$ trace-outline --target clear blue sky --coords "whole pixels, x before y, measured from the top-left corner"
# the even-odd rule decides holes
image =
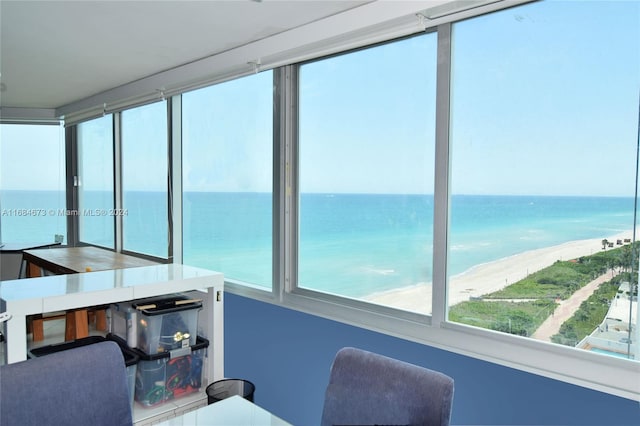
[[[556,1],[533,3],[454,25],[451,130],[453,145],[452,188],[454,193],[581,195],[631,195],[633,190],[640,84],[640,1]],[[333,59],[302,68],[302,190],[313,192],[431,192],[433,188],[433,140],[435,37],[429,35],[402,42],[394,47],[361,51],[355,56]],[[185,95],[190,101],[185,113],[199,117],[184,124],[186,138],[185,191],[268,191],[271,187],[271,72],[264,73]],[[57,130],[47,136],[42,125],[20,138],[8,126],[2,126],[0,187],[8,189],[30,188],[59,189],[62,175],[56,171],[61,155]],[[164,161],[166,153],[158,135],[133,135],[146,143],[133,153],[147,169]],[[130,179],[132,189],[157,189],[159,179],[141,171]],[[34,142],[46,137],[55,142],[45,149],[35,148]],[[24,159],[28,153],[30,169],[12,158]]]
[[[633,190],[640,82],[640,1],[558,1],[536,3],[466,22],[454,28],[453,100],[452,112],[453,162],[453,191],[459,193],[500,193],[581,195],[588,194],[603,195],[630,194]]]
[[[262,192],[270,192],[272,187],[272,149],[273,132],[272,128],[273,114],[273,72],[268,71],[184,94],[183,99],[183,187],[185,191]]]
[[[0,188],[9,189],[64,190],[65,171],[64,166],[65,157],[64,150],[64,130],[61,126],[39,125],[26,126],[22,125],[0,125]],[[49,141],[43,144],[42,141]]]

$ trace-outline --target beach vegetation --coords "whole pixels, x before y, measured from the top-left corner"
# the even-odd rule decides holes
[[[599,252],[592,255],[569,261],[556,261],[553,265],[531,274],[523,279],[496,292],[484,295],[482,299],[531,299],[552,298],[567,299],[577,290],[596,278],[615,268],[624,271],[629,270],[632,260],[632,246],[628,245],[604,252]]]
[[[521,336],[530,336],[553,312],[557,306],[557,300],[566,300],[576,291],[594,279],[617,267],[622,271],[626,270],[633,251],[630,245],[583,257],[570,261],[556,261],[553,265],[531,274],[523,279],[500,290],[469,301],[450,306],[449,320]],[[619,293],[619,282],[629,281],[638,274],[623,272],[602,285],[580,308],[571,319],[565,322],[553,341],[560,344],[574,345],[596,328],[605,317],[612,299]]]
[[[576,263],[560,261],[549,267],[536,272],[517,282],[499,291],[484,295],[483,298],[488,299],[565,299],[591,280],[591,275],[580,272]]]
[[[531,301],[470,301],[460,303],[450,307],[449,318],[453,321],[521,336],[530,336],[554,310],[557,304],[551,300],[533,300]]]

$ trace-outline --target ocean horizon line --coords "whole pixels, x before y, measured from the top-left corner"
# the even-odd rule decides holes
[[[579,199],[635,199],[635,196],[626,195],[576,194],[505,194],[493,193],[479,194],[455,193],[449,195],[452,197],[501,197],[524,198],[561,198],[566,199],[570,198]],[[310,192],[300,192],[301,195],[348,196],[358,195],[401,196],[426,196],[433,197],[434,193],[414,193],[392,192],[335,192],[314,191]],[[183,190],[183,193],[194,194],[262,194],[267,195],[274,193],[271,191],[251,191],[229,190]],[[65,190],[59,189],[26,189],[2,188],[0,192],[36,192],[59,193],[65,192]],[[124,192],[147,193],[166,193],[166,190],[133,189],[128,189]],[[103,192],[110,193],[114,191],[110,189],[101,189],[99,190],[87,190],[87,192]]]

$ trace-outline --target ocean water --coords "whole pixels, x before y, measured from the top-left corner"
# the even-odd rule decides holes
[[[299,281],[301,286],[353,297],[361,297],[372,293],[432,281],[433,197],[428,195],[304,194],[300,198],[299,249]],[[450,275],[459,274],[474,266],[526,251],[580,239],[605,238],[633,228],[634,199],[606,197],[481,196],[453,196],[451,202],[448,260]],[[186,192],[184,196],[183,219],[184,263],[221,271],[231,278],[269,287],[272,279],[271,196],[259,193],[212,193]],[[66,217],[57,214],[15,215],[17,209],[36,209],[40,212],[64,210],[64,196],[58,192],[35,191],[2,191],[0,201],[3,241],[50,241],[54,234],[66,234]],[[163,229],[167,210],[166,193],[137,193],[127,212],[124,224],[132,224],[125,232],[125,244],[150,254],[166,257],[168,237]],[[110,245],[111,217],[86,217],[88,238],[99,244]],[[104,194],[92,194],[94,200],[105,200]]]
[[[374,293],[432,281],[433,197],[421,195],[305,194],[301,199],[299,282],[301,286],[359,298]],[[631,198],[580,197],[471,196],[453,196],[451,200],[448,269],[450,275],[460,274],[475,266],[527,251],[581,239],[606,238],[633,228],[633,214],[634,202]]]
[[[2,242],[53,242],[56,234],[65,235],[66,241],[67,219],[64,211],[66,203],[64,192],[54,191],[23,191],[1,190],[0,195],[0,235]]]

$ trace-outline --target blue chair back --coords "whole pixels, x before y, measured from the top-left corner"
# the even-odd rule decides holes
[[[132,426],[132,417],[128,390],[126,368],[121,350],[115,342],[107,341],[64,351],[0,367],[0,424],[4,426],[54,426],[71,425],[94,426]]]
[[[454,387],[454,380],[441,373],[377,354],[354,348],[343,348],[337,353],[331,369],[330,379],[326,392],[321,424],[325,426],[336,425],[413,425],[446,426],[450,420]]]

